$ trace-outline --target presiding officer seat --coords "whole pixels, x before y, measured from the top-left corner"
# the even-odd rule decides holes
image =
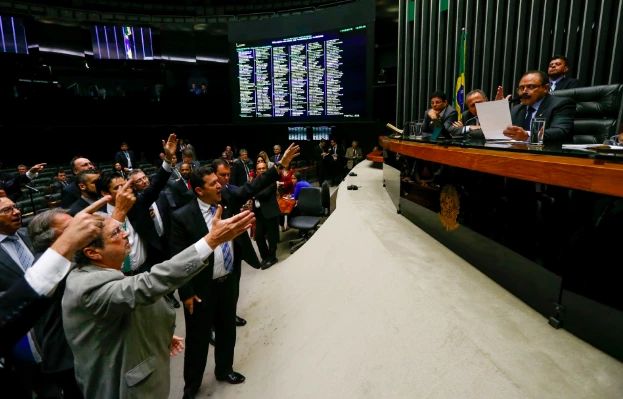
[[[623,84],[614,84],[612,85],[596,86],[579,88],[566,90],[559,90],[554,92],[554,96],[567,97],[572,98],[576,103],[576,113],[574,121],[574,143],[579,144],[600,144],[611,137],[619,133],[619,129],[623,115]]]

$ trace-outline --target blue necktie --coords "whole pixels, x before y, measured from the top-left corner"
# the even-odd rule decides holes
[[[21,266],[25,271],[32,265],[34,261],[34,257],[30,251],[19,239],[17,235],[8,236],[4,239],[8,240],[13,247],[18,257]]]
[[[530,132],[531,130],[531,126],[532,116],[535,110],[532,106],[530,106],[527,111],[524,121],[523,128],[525,131]]]
[[[221,248],[223,256],[225,269],[229,272],[233,272],[233,256],[229,242],[224,242],[226,243],[221,244]],[[211,206],[209,212],[212,221],[215,214],[217,207],[215,206]]]

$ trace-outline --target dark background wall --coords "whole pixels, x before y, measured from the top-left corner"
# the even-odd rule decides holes
[[[623,1],[619,0],[413,0],[411,7],[408,1],[400,0],[398,88],[396,118],[399,124],[409,120],[422,119],[429,103],[429,95],[436,90],[442,90],[452,99],[458,71],[458,49],[459,41],[463,28],[467,34],[466,63],[466,92],[478,88],[483,89],[492,99],[498,86],[503,85],[506,94],[511,94],[525,71],[535,69],[546,71],[550,57],[555,54],[563,54],[569,58],[569,76],[579,79],[584,86],[623,82],[623,33],[621,29]],[[446,4],[448,9],[440,12],[440,6]]]
[[[89,26],[95,23],[126,24],[132,16],[121,14],[110,14],[96,1],[71,3],[60,1],[55,6],[71,5],[74,9],[69,11],[57,10],[44,6],[19,13],[17,6],[9,10],[0,4],[0,13],[22,16],[28,22],[29,44],[60,50],[68,54],[45,51],[32,47],[29,55],[0,54],[3,72],[0,76],[0,99],[3,105],[3,116],[0,120],[0,135],[10,141],[0,146],[0,161],[7,167],[21,163],[32,164],[36,162],[67,163],[73,156],[81,154],[95,161],[108,161],[113,157],[121,141],[127,141],[137,153],[144,152],[147,160],[155,159],[161,150],[159,142],[173,132],[192,141],[202,159],[217,158],[226,145],[247,148],[254,157],[261,149],[269,152],[274,144],[287,145],[287,124],[239,125],[232,122],[229,64],[211,60],[228,58],[227,24],[233,20],[251,23],[260,16],[254,14],[201,16],[207,8],[199,6],[185,8],[178,12],[186,16],[192,8],[197,12],[192,16],[169,17],[159,16],[156,7],[153,15],[141,13],[138,24],[154,28],[154,50],[162,54],[162,58],[152,61],[96,60],[90,55],[91,45]],[[374,45],[373,121],[362,123],[315,123],[334,127],[334,138],[348,146],[352,140],[358,140],[365,153],[378,143],[378,136],[385,132],[384,124],[394,118],[396,90],[397,0],[377,2]],[[324,15],[329,11],[318,6],[318,10],[287,10],[271,16],[270,20],[286,24],[311,17],[315,12]],[[208,84],[210,96],[188,96],[188,88],[191,82]],[[89,98],[89,87],[106,88],[106,100]],[[302,142],[304,159],[310,158],[315,142]],[[59,91],[54,84],[25,82],[20,80],[34,80],[60,83],[65,87]],[[76,7],[88,7],[103,10],[99,13],[76,11]],[[123,87],[127,97],[120,98],[115,91],[117,86]],[[161,96],[157,99],[154,90],[155,85],[162,86]],[[339,8],[349,9],[343,4],[326,0],[327,7],[336,3]],[[382,83],[377,78],[381,68],[386,71]],[[118,21],[96,21],[97,18],[118,18]],[[370,14],[369,4],[376,2],[365,0],[365,11]],[[13,87],[17,83],[19,98],[15,99]],[[243,11],[239,0],[234,11]],[[254,12],[253,8],[243,7],[245,12]],[[302,2],[293,2],[289,7],[293,7]],[[311,125],[304,123],[289,126]]]

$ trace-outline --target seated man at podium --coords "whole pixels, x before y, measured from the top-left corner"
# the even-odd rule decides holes
[[[436,91],[431,96],[431,109],[427,110],[422,128],[422,133],[433,133],[434,127],[445,127],[445,129],[450,130],[454,122],[458,121],[458,112],[448,105],[447,97],[446,94],[440,91]]]
[[[530,137],[530,126],[532,118],[545,118],[545,124],[543,135],[543,141],[547,143],[555,142],[572,141],[573,127],[573,121],[575,113],[575,103],[571,98],[553,96],[549,94],[550,88],[548,75],[541,71],[528,71],[522,76],[516,92],[520,97],[520,104],[514,106],[511,110],[512,126],[507,127],[503,132],[505,136],[518,141],[527,141]]]
[[[458,136],[470,133],[471,136],[477,135],[481,136],[482,134],[478,117],[476,106],[477,103],[481,103],[489,101],[483,90],[476,89],[469,92],[466,97],[466,105],[468,109],[464,112],[463,112],[461,120],[454,122],[451,128],[448,129],[452,136]]]

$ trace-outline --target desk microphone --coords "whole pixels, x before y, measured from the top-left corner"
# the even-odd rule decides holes
[[[520,102],[520,100],[524,97],[522,96],[517,96],[508,100],[510,104],[514,104],[515,103]]]
[[[40,192],[39,190],[32,187],[28,185],[24,184],[24,188],[25,187],[30,190],[34,191],[38,193]]]

